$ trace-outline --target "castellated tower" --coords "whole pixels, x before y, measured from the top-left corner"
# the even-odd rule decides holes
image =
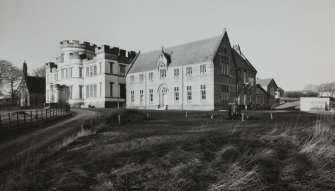
[[[100,47],[86,42],[81,43],[76,40],[71,41],[65,40],[60,43],[60,56],[56,58],[56,63],[46,63],[46,103],[52,104],[61,104],[68,103],[72,107],[97,107],[101,108],[108,107],[125,107],[126,97],[125,76],[130,64],[137,54],[133,51],[129,51],[123,50],[116,47],[111,48],[110,46],[104,45]]]

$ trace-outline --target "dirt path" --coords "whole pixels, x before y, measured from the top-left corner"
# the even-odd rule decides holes
[[[0,144],[0,167],[4,166],[11,162],[15,158],[26,154],[31,151],[37,150],[50,144],[78,130],[83,122],[92,118],[96,117],[101,113],[98,111],[87,110],[77,109],[71,110],[77,113],[76,116],[43,129],[26,134],[8,142]]]

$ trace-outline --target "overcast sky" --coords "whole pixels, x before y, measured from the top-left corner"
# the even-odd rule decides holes
[[[286,90],[300,90],[306,85],[334,81],[335,65],[334,61],[335,31],[335,1],[318,0],[243,0],[219,1],[203,0],[176,1],[170,0],[161,1],[153,0],[132,1],[64,0],[51,1],[45,0],[0,0],[0,59],[8,60],[20,67],[25,59],[28,64],[28,68],[30,72],[35,68],[43,65],[47,62],[54,61],[59,54],[59,42],[63,40],[75,40],[86,41],[100,45],[105,44],[122,48],[127,50],[146,51],[169,46],[218,35],[226,28],[232,44],[239,44],[242,51],[258,71],[257,78],[274,78],[279,86]]]

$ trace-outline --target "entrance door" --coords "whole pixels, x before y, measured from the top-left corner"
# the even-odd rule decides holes
[[[160,108],[166,108],[168,99],[167,94],[168,90],[166,86],[164,86],[159,90],[160,96],[160,100],[159,104]]]

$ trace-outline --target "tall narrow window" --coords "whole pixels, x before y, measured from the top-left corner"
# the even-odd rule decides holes
[[[178,102],[179,100],[179,87],[174,87],[174,93],[175,101]]]
[[[99,62],[99,74],[102,74],[102,64],[103,63]]]
[[[206,73],[206,65],[200,65],[200,74],[202,74]]]
[[[166,77],[166,69],[160,69],[160,77],[161,79]]]
[[[113,74],[114,73],[113,70],[114,63],[112,62],[110,62],[110,74]]]
[[[93,76],[94,75],[94,71],[93,66],[88,67],[90,68],[89,71],[90,71],[89,76]]]
[[[86,85],[86,98],[89,98],[89,91],[90,93],[89,89],[89,85]]]
[[[86,77],[89,77],[90,72],[89,71],[89,67],[86,67]]]
[[[82,99],[83,97],[83,86],[81,85],[79,85],[79,98]]]
[[[143,99],[144,95],[143,94],[143,90],[140,90],[140,103],[143,103]]]
[[[174,77],[179,77],[179,68],[175,68],[177,69],[174,69]]]
[[[120,70],[120,76],[125,76],[126,72],[126,66],[121,65],[119,66]]]
[[[202,100],[206,99],[206,86],[205,85],[201,85],[200,90],[201,88],[201,98]]]
[[[229,86],[227,85],[223,85],[221,86],[222,92],[222,101],[228,101],[229,99]]]
[[[102,82],[99,82],[99,97],[103,96],[102,95]]]
[[[131,91],[131,103],[134,103],[134,91]]]
[[[149,101],[152,102],[153,102],[153,89],[149,89]]]
[[[149,75],[149,80],[152,81],[153,79],[153,72],[150,72]]]
[[[97,66],[95,65],[93,66],[94,70],[94,74],[92,75],[96,76],[97,74]]]
[[[186,74],[187,76],[191,76],[192,74],[192,67],[186,67]]]
[[[140,74],[139,77],[139,83],[143,83],[144,79],[144,74]]]
[[[110,82],[110,97],[113,97],[113,86],[114,82]]]
[[[229,57],[227,56],[222,55],[221,58],[222,69],[221,73],[225,75],[229,75],[230,74],[229,69],[230,71],[229,62]]]
[[[82,69],[84,68],[80,67],[79,68],[79,77],[82,77]]]
[[[192,100],[192,86],[187,86],[187,100],[190,101]]]
[[[71,86],[73,85],[69,86],[69,99],[72,99],[73,90],[73,86]]]

